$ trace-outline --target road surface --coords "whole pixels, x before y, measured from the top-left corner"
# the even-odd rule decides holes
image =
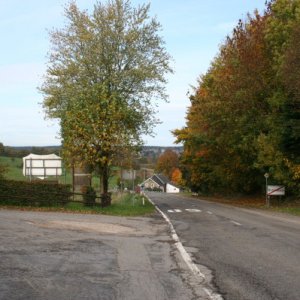
[[[273,213],[257,210],[243,209],[181,196],[153,192],[147,194],[150,198],[170,219],[183,245],[192,256],[193,260],[207,276],[211,276],[216,289],[226,300],[242,300],[246,299],[253,300],[295,300],[300,299],[300,218],[278,213]]]
[[[21,300],[25,299],[36,300],[80,300],[85,299],[94,300],[174,300],[209,299],[198,279],[194,278],[179,254],[169,234],[169,227],[158,213],[150,217],[126,218],[97,215],[33,212],[6,210],[0,210],[0,300]]]

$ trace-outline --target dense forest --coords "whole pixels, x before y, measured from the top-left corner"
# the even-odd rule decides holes
[[[240,20],[232,33],[221,46],[218,54],[212,62],[208,71],[200,77],[198,84],[190,98],[191,105],[188,109],[185,128],[174,130],[177,142],[184,144],[184,152],[181,159],[181,167],[185,181],[193,190],[205,193],[258,193],[263,191],[265,182],[264,174],[269,173],[269,182],[285,185],[289,194],[300,195],[300,0],[274,0],[267,2],[264,13],[255,12],[244,20]]]

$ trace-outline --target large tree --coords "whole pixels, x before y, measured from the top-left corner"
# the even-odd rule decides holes
[[[299,145],[300,141],[299,92],[299,82],[300,0],[272,0],[267,3],[265,12],[261,15],[257,12],[247,17],[245,21],[240,21],[223,45],[207,72],[199,79],[199,85],[190,99],[192,104],[188,110],[186,127],[174,131],[177,141],[184,143],[184,152],[182,156],[183,174],[191,188],[203,192],[225,192],[229,193],[236,192],[256,193],[264,184],[263,174],[268,172],[273,182],[286,185],[288,192],[300,194],[300,166]]]
[[[97,2],[91,15],[86,11],[80,11],[73,1],[66,8],[65,13],[68,22],[64,29],[55,30],[50,33],[52,45],[49,58],[49,62],[43,85],[40,87],[44,95],[44,106],[47,116],[60,119],[64,157],[71,163],[75,159],[96,167],[102,171],[102,181],[103,193],[107,195],[109,170],[115,156],[120,156],[120,152],[137,147],[142,144],[141,134],[151,134],[153,126],[157,121],[154,114],[157,100],[166,99],[165,86],[166,81],[165,74],[172,71],[169,64],[170,57],[164,46],[164,42],[159,33],[162,27],[155,19],[149,17],[149,5],[144,5],[133,8],[128,0],[110,0],[105,3]]]

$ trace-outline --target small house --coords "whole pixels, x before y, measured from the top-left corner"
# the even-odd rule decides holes
[[[167,177],[161,174],[154,174],[154,175],[145,180],[141,185],[143,188],[151,190],[155,190],[164,192],[169,193],[179,193],[180,191],[180,189],[172,184],[168,179]]]

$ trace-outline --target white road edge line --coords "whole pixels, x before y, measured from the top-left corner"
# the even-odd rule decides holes
[[[243,225],[239,223],[232,220],[230,222],[238,226],[242,226]]]
[[[197,266],[192,260],[190,256],[186,250],[183,246],[172,224],[170,220],[165,213],[163,213],[147,195],[145,195],[151,204],[153,204],[155,208],[163,217],[168,224],[170,228],[172,237],[175,242],[175,245],[179,251],[183,259],[193,274],[202,278],[205,279],[205,276],[200,270]],[[203,289],[207,295],[208,295],[211,300],[223,300],[223,297],[207,288],[203,288]]]

